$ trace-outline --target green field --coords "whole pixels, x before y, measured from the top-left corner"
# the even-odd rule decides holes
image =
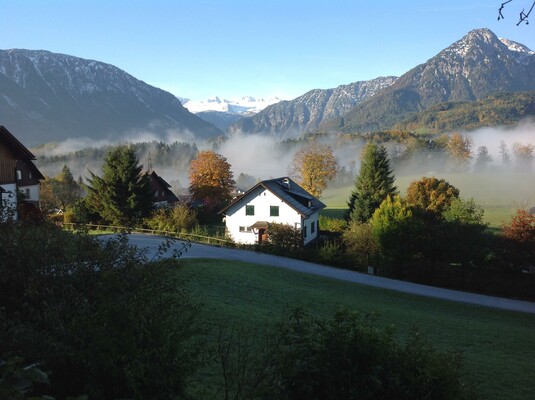
[[[485,209],[485,221],[496,227],[508,222],[517,208],[523,208],[535,206],[535,174],[516,174],[512,173],[478,174],[467,173],[463,174],[429,172],[424,175],[405,175],[396,177],[396,185],[401,195],[405,196],[407,188],[412,181],[417,180],[424,176],[434,176],[440,179],[444,179],[459,189],[461,198],[472,198]],[[353,184],[345,187],[330,188],[325,191],[321,199],[329,209],[345,209],[351,192],[353,188]]]
[[[399,335],[404,336],[415,325],[440,349],[454,348],[463,352],[465,373],[473,383],[480,399],[533,399],[535,391],[535,316],[461,304],[426,298],[279,269],[244,263],[217,260],[183,259],[177,272],[180,278],[185,279],[187,287],[205,304],[202,316],[214,330],[221,325],[228,327],[234,323],[239,327],[263,329],[276,323],[290,307],[301,306],[311,315],[329,317],[341,306],[351,309],[379,313],[379,324],[395,326]],[[204,371],[201,380],[210,380],[210,375],[216,373]]]

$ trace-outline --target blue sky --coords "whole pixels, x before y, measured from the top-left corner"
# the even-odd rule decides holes
[[[0,0],[0,14],[2,18],[0,49],[18,48],[47,50],[110,63],[148,83],[169,91],[178,96],[199,100],[214,96],[231,99],[243,96],[294,98],[312,89],[326,88],[387,75],[400,75],[428,59],[473,29],[487,27],[498,35],[521,43],[535,50],[535,10],[530,25],[516,26],[519,12],[531,6],[532,0],[513,0],[504,10],[505,20],[497,21],[498,9],[502,0],[425,1],[357,0],[154,0],[148,1],[128,0]]]

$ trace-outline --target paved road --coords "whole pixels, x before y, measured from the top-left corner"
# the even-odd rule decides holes
[[[535,314],[535,303],[529,302],[488,296],[439,288],[385,278],[326,266],[299,260],[250,251],[218,247],[194,243],[182,256],[182,258],[215,258],[247,262],[292,270],[360,284],[440,299],[508,310]],[[164,241],[162,237],[133,234],[129,238],[130,243],[138,247],[147,249],[149,260],[158,250],[158,246]],[[184,242],[176,242],[170,250],[182,248]]]

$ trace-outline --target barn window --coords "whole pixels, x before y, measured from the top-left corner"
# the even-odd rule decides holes
[[[254,205],[246,205],[246,215],[251,216],[255,215],[254,214]]]
[[[270,206],[270,216],[273,217],[278,217],[279,215],[279,206]]]
[[[314,234],[315,232],[315,221],[314,221],[312,222],[311,223],[311,227],[310,231],[311,229],[311,234]]]
[[[17,180],[22,180],[22,171],[20,170],[16,170]]]

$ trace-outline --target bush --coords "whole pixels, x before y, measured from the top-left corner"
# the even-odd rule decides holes
[[[292,226],[287,224],[269,223],[268,226],[268,237],[270,245],[280,249],[287,250],[298,249],[303,247],[303,239],[301,229]]]
[[[171,232],[177,232],[188,231],[198,225],[197,217],[196,213],[183,203],[181,203],[171,208],[161,208],[154,210],[150,218],[145,220],[145,224],[152,229]]]
[[[195,317],[199,307],[172,277],[168,263],[148,263],[144,256],[128,245],[125,237],[104,243],[84,235],[74,235],[47,224],[36,226],[18,223],[2,223],[0,229],[0,366],[4,361],[16,359],[24,366],[37,364],[49,376],[49,384],[36,383],[28,392],[29,396],[48,395],[57,398],[86,395],[90,398],[108,399],[123,398],[174,398],[184,393],[189,376],[195,370],[199,349],[193,338],[199,326]]]
[[[346,254],[358,265],[365,266],[369,266],[379,250],[379,245],[376,237],[373,233],[370,223],[361,223],[357,221],[351,221],[348,227],[343,234],[343,241],[346,247]]]
[[[319,226],[322,231],[325,231],[338,233],[342,233],[347,226],[347,222],[343,219],[333,218],[322,216],[320,214],[319,221]]]
[[[328,320],[316,319],[305,316],[301,310],[295,310],[288,321],[280,325],[278,330],[281,340],[275,369],[278,373],[278,384],[273,388],[281,394],[277,397],[295,400],[376,399],[463,399],[472,398],[464,383],[461,371],[462,360],[459,353],[438,351],[425,341],[417,331],[413,332],[404,344],[396,340],[393,329],[377,328],[372,317],[343,310],[336,313],[333,318]]]

